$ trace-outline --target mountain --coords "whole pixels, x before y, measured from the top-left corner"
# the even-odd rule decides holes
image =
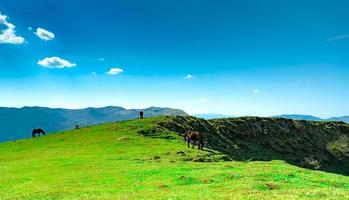
[[[193,199],[349,199],[349,178],[348,174],[349,168],[344,164],[348,162],[348,124],[333,122],[298,121],[282,119],[249,117],[212,120],[206,120],[189,117],[174,117],[170,116],[131,120],[109,123],[56,133],[40,137],[0,143],[0,199],[30,199],[34,200],[63,199]],[[188,148],[186,143],[182,140],[184,132],[190,128],[200,130],[204,135],[205,144],[204,151]],[[334,173],[326,173],[328,163],[339,170],[342,166],[345,172],[329,170]]]
[[[281,115],[273,116],[273,118],[285,118],[287,119],[302,120],[319,121],[323,120],[323,119],[310,115],[293,114],[283,114]]]
[[[47,132],[51,132],[71,129],[78,125],[82,127],[100,123],[124,120],[131,119],[139,117],[140,109],[126,109],[121,107],[107,106],[109,107],[96,108],[74,109],[51,108],[43,107],[34,107],[10,108],[0,107],[0,141],[4,141],[30,137],[32,129],[40,127]],[[155,107],[144,109],[144,116],[146,117],[166,115],[187,115],[184,111],[176,109]]]
[[[297,120],[319,121],[342,121],[348,123],[349,123],[349,116],[336,117],[326,118],[325,119],[310,115],[294,114],[284,114],[280,115],[273,116],[270,118],[281,118]],[[209,114],[203,113],[205,114],[196,114],[192,116],[208,120],[211,119],[234,118],[238,117],[234,115],[230,115],[216,114],[215,113]]]
[[[269,161],[274,160],[283,160],[291,164],[302,167],[316,169],[349,175],[349,125],[343,122],[325,121],[316,121],[296,120],[280,118],[244,117],[206,120],[198,118],[177,116],[173,117],[169,120],[162,123],[162,127],[175,132],[183,134],[188,130],[195,130],[205,134],[205,146],[220,152],[230,157],[231,159],[244,161],[249,160]]]
[[[192,115],[199,118],[208,119],[213,119],[224,118],[237,117],[233,115],[232,115],[214,114],[216,113],[204,113],[202,114],[198,114]]]
[[[340,117],[333,117],[326,120],[330,121],[342,121],[348,123],[349,123],[349,116],[344,116]]]
[[[349,123],[349,116],[337,117],[325,118],[325,119],[317,117],[310,115],[292,114],[285,114],[281,115],[273,116],[273,118],[283,118],[297,120],[301,120],[318,121],[342,121],[348,123]]]

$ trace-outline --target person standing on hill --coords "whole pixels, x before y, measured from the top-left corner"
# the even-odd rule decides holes
[[[144,112],[142,111],[140,111],[140,119],[143,119],[144,115]]]

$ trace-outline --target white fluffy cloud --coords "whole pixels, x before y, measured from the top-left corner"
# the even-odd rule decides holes
[[[39,27],[36,31],[35,34],[36,35],[41,39],[46,41],[53,40],[55,37],[54,33],[53,33],[49,31]]]
[[[253,92],[254,93],[258,93],[260,91],[258,89],[254,89]]]
[[[4,29],[0,29],[0,45],[1,43],[16,44],[21,44],[25,42],[25,40],[23,37],[19,36],[16,35],[15,30],[15,25],[12,24],[8,22],[8,18],[6,15],[2,15],[0,12],[0,27],[4,27]]]
[[[124,70],[120,68],[111,68],[107,73],[107,74],[112,75],[116,75],[122,73]]]
[[[46,57],[45,59],[41,60],[39,60],[37,64],[43,66],[43,67],[52,68],[69,68],[74,67],[77,65],[74,63],[72,63],[64,59],[57,57]]]
[[[196,77],[190,74],[189,74],[184,78],[188,80],[193,79]]]

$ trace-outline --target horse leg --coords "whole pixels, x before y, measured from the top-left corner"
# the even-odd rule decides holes
[[[187,142],[188,144],[188,148],[190,148],[190,139],[188,137]]]
[[[32,133],[32,138],[35,138],[35,133]]]
[[[192,148],[194,148],[196,143],[196,141],[194,139],[193,142]]]

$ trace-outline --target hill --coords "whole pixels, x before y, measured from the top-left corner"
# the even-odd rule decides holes
[[[235,160],[284,160],[290,163],[298,166],[329,171],[337,173],[341,173],[349,175],[349,125],[343,122],[320,122],[301,120],[295,120],[280,118],[245,117],[235,118],[206,120],[190,117],[176,117],[163,124],[164,127],[176,132],[183,133],[187,130],[198,130],[206,134],[207,146],[221,152],[229,156]]]
[[[326,120],[330,121],[342,121],[348,123],[349,123],[349,116],[344,116],[340,117],[333,117]]]
[[[300,134],[305,138],[313,139],[317,133],[311,132],[309,127],[319,126],[317,130],[323,129],[329,131],[321,141],[335,141],[337,136],[348,130],[347,126],[339,123],[327,124],[277,119],[253,118],[228,119],[207,121],[190,117],[158,117],[141,120],[134,120],[103,124],[49,135],[43,137],[0,143],[0,175],[0,197],[4,199],[200,199],[349,199],[349,177],[338,174],[301,168],[281,160],[261,161],[256,161],[262,154],[252,150],[268,150],[268,146],[263,148],[259,145],[252,147],[263,137],[276,142],[283,142],[282,138],[289,134],[291,139]],[[207,148],[203,151],[187,148],[181,137],[181,133],[190,127],[201,129],[205,132],[208,147],[220,150],[226,154]],[[229,150],[235,147],[235,143],[241,153],[247,152],[256,153],[257,157],[245,161]],[[295,133],[287,132],[287,128],[292,121],[300,129]],[[266,127],[259,127],[258,123],[267,123]],[[230,157],[238,160],[228,162]],[[310,151],[317,151],[315,146]],[[299,149],[300,145],[291,148]],[[316,142],[306,140],[305,143]],[[298,151],[308,151],[303,148]]]
[[[283,115],[270,116],[273,118],[283,118],[296,120],[300,120],[319,121],[342,121],[348,123],[349,123],[349,116],[336,117],[326,118],[325,119],[310,115],[294,114],[281,114]],[[196,114],[192,116],[194,116],[200,118],[207,119],[205,120],[214,119],[227,118],[238,117],[233,115],[214,114]]]
[[[107,122],[117,121],[138,118],[140,110],[138,109],[126,109],[119,107],[107,106],[109,107],[96,108],[74,109],[51,108],[43,107],[4,108],[0,108],[0,141],[14,140],[21,138],[27,138],[31,136],[31,132],[33,128],[41,127],[47,132],[61,131],[71,129],[75,127],[75,125],[86,126]],[[187,115],[184,111],[176,109],[167,108],[149,107],[151,108],[144,109],[145,117],[168,115]]]
[[[282,114],[284,115],[273,116],[273,118],[283,118],[297,120],[303,120],[316,121],[320,121],[324,119],[321,119],[321,118],[310,115],[293,114]]]
[[[344,122],[349,123],[349,116],[335,117],[327,118],[325,119],[317,117],[310,115],[291,114],[282,114],[284,115],[273,116],[273,118],[282,118],[298,120],[302,120],[317,121],[340,121]]]

